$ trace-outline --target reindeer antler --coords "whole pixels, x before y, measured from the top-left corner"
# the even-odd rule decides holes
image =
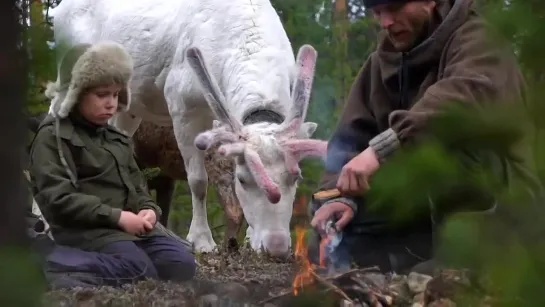
[[[301,160],[308,157],[325,157],[327,154],[327,149],[328,143],[327,141],[312,139],[290,139],[282,142],[281,145],[283,147],[286,164],[288,169],[292,174],[296,174],[300,173],[300,169],[298,165]]]
[[[231,115],[225,105],[225,99],[214,78],[210,75],[200,50],[196,48],[190,48],[187,52],[187,59],[202,85],[206,100],[219,122],[215,122],[212,129],[198,135],[195,140],[195,146],[201,150],[205,150],[219,143],[223,144],[219,149],[220,154],[228,156],[235,155],[243,157],[257,184],[265,193],[270,203],[278,203],[281,197],[280,188],[267,173],[266,169],[257,151],[247,143],[247,136],[243,134],[242,124]],[[298,76],[295,82],[292,95],[293,103],[288,115],[284,121],[275,132],[284,151],[285,159],[289,170],[293,173],[300,173],[298,164],[301,159],[308,156],[323,156],[327,147],[327,142],[308,139],[297,139],[296,137],[306,116],[313,82],[317,55],[316,49],[309,45],[305,45],[300,48],[297,56],[298,70]]]
[[[299,50],[297,57],[298,75],[295,81],[292,97],[293,103],[288,115],[276,133],[283,138],[281,145],[284,150],[284,156],[287,167],[290,172],[295,175],[300,174],[300,169],[298,165],[303,158],[311,156],[322,157],[326,155],[327,149],[327,141],[307,139],[296,139],[297,134],[306,117],[311,94],[314,77],[317,58],[317,52],[311,45],[303,45]]]

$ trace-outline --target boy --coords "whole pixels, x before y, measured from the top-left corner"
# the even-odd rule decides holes
[[[108,121],[115,113],[125,109],[130,100],[129,84],[133,71],[132,59],[122,46],[112,42],[102,42],[94,45],[82,44],[69,50],[60,63],[56,83],[49,86],[46,93],[52,100],[49,114],[40,125],[30,151],[30,171],[34,197],[49,224],[57,245],[47,258],[48,277],[52,277],[53,287],[64,287],[110,285],[115,286],[145,278],[154,278],[178,281],[190,279],[195,275],[196,265],[195,258],[182,243],[168,236],[155,226],[161,215],[161,211],[144,188],[144,179],[135,161],[130,138],[108,125]]]

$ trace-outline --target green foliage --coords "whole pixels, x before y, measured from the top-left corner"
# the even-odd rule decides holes
[[[38,263],[34,257],[26,250],[4,247],[0,252],[0,270],[2,273],[0,279],[0,286],[4,290],[0,292],[0,304],[3,306],[20,306],[22,307],[41,306],[41,295],[45,290],[45,281]]]
[[[543,18],[545,11],[545,2],[533,0],[526,1],[514,0],[509,2],[497,1],[485,1],[483,8],[484,13],[489,21],[489,25],[500,41],[508,40],[517,55],[518,61],[522,68],[530,90],[527,95],[527,108],[529,120],[526,124],[531,126],[527,136],[531,140],[527,150],[527,154],[533,156],[532,162],[541,180],[545,179],[545,166],[539,158],[545,155],[545,144],[539,141],[543,136],[545,128],[541,115],[545,110],[544,105],[541,101],[545,90],[545,80],[544,75],[545,59],[538,53],[545,48],[545,41],[541,39],[541,35],[545,30],[545,25]]]
[[[142,172],[146,180],[150,180],[159,175],[161,171],[161,169],[156,167],[157,168],[151,168],[143,169]]]
[[[486,1],[483,6],[483,10],[485,15],[489,21],[490,26],[500,37],[508,39],[517,53],[520,64],[531,81],[539,80],[542,81],[543,67],[545,67],[545,58],[536,55],[536,51],[544,50],[545,46],[545,42],[540,38],[545,28],[545,24],[543,21],[543,14],[545,11],[545,7],[542,1],[530,0],[514,0],[507,3],[502,1]]]
[[[541,294],[545,281],[545,263],[542,259],[545,245],[545,211],[542,185],[536,181],[536,172],[527,166],[513,150],[525,140],[526,127],[518,124],[526,118],[520,112],[520,104],[503,108],[493,106],[476,111],[475,109],[453,108],[433,121],[430,136],[419,145],[402,151],[380,169],[372,183],[372,188],[367,196],[373,209],[392,217],[393,221],[400,224],[422,218],[429,218],[430,214],[445,217],[442,224],[438,224],[441,241],[437,256],[449,267],[470,268],[478,277],[485,289],[503,302],[498,306],[537,306],[545,300]],[[498,205],[496,214],[491,215],[476,211],[489,209],[494,203]],[[452,208],[461,209],[461,213],[449,215]],[[501,161],[501,163],[488,163],[491,161]]]

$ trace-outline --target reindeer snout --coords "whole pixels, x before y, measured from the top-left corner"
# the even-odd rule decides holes
[[[276,257],[287,257],[289,250],[289,244],[290,238],[288,233],[280,231],[273,231],[264,236],[263,241],[263,246],[266,252],[270,255]]]
[[[196,137],[194,141],[194,145],[200,150],[205,150],[208,148],[210,141],[210,140],[209,136],[205,133],[201,133]]]

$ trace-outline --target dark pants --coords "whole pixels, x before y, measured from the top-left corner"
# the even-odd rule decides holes
[[[394,272],[402,274],[406,273],[416,265],[432,258],[432,236],[431,232],[414,233],[382,234],[372,234],[352,233],[343,233],[343,238],[340,244],[334,251],[337,263],[336,267],[345,268],[352,263],[361,268],[376,266],[383,272]],[[319,264],[319,256],[320,252],[319,248],[320,236],[314,232],[312,242],[309,247],[309,255],[313,264]]]
[[[157,279],[173,281],[184,281],[193,278],[196,272],[196,261],[193,255],[179,242],[168,237],[153,237],[139,241],[122,241],[109,244],[98,252],[90,252],[64,246],[56,246],[48,255],[46,261],[46,275],[53,289],[61,288],[109,286],[117,287],[124,284],[146,279]]]

